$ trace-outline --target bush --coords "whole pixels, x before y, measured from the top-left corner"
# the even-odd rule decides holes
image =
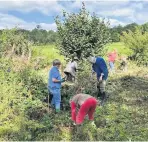
[[[0,140],[29,140],[33,139],[34,135],[35,132],[43,127],[43,125],[38,123],[39,120],[43,117],[45,113],[47,113],[46,109],[42,102],[42,100],[47,93],[46,91],[47,89],[42,80],[36,75],[31,71],[30,67],[27,66],[19,72],[17,72],[13,69],[17,67],[15,67],[15,63],[11,61],[13,60],[0,59],[1,66],[0,71],[0,88],[1,92],[0,101]],[[34,84],[37,83],[34,87],[33,83]],[[35,92],[32,91],[35,90]]]
[[[29,59],[31,58],[31,50],[30,45],[31,47],[31,42],[29,42],[26,38],[24,34],[20,33],[19,34],[17,28],[14,28],[10,30],[7,29],[2,31],[1,38],[0,37],[0,42],[2,47],[0,51],[1,52],[5,55],[3,56],[8,55],[10,57],[14,56],[15,55],[23,57],[23,58],[26,57]]]
[[[140,28],[136,28],[136,31],[134,32],[130,31],[126,32],[123,32],[123,36],[122,34],[121,39],[125,44],[125,45],[131,49],[132,51],[131,59],[135,60],[138,64],[139,64],[147,65],[148,63],[148,39],[147,41],[148,37],[148,32],[143,33],[141,29]]]

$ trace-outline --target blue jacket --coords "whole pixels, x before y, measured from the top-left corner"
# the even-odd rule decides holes
[[[102,79],[105,80],[107,80],[108,75],[108,71],[107,66],[104,59],[101,57],[96,57],[96,62],[97,63],[93,64],[92,69],[93,67],[93,71],[95,71],[97,75],[98,80],[99,79],[101,75],[102,72],[104,74]]]
[[[59,71],[57,67],[55,66],[53,66],[49,72],[48,85],[48,89],[60,89],[61,87],[61,82],[56,82],[56,83],[51,80],[54,78],[58,80],[61,80],[61,76]]]

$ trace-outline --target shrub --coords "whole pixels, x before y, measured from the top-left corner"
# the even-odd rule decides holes
[[[148,37],[148,32],[143,33],[141,29],[140,28],[136,28],[136,31],[134,32],[130,31],[126,32],[123,32],[123,36],[122,34],[121,39],[125,44],[125,46],[126,44],[128,48],[129,47],[132,51],[131,59],[135,60],[138,64],[148,64],[148,39],[147,41]]]

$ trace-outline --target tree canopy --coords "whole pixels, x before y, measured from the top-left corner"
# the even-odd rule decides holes
[[[57,30],[58,35],[59,39],[58,41],[59,45],[58,47],[60,50],[61,54],[67,57],[68,58],[72,58],[77,55],[78,59],[82,59],[86,58],[92,54],[96,55],[100,55],[104,45],[108,43],[110,39],[109,27],[109,23],[105,23],[105,22],[106,21],[102,20],[95,15],[95,13],[92,15],[90,15],[90,13],[86,11],[84,3],[83,3],[82,7],[79,12],[78,14],[72,13],[72,14],[64,12],[63,13],[62,21],[59,16],[56,18]]]

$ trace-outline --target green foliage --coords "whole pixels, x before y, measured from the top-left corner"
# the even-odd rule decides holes
[[[30,31],[29,30],[21,29],[17,28],[7,29],[7,32],[11,33],[10,36],[12,33],[12,31],[16,31],[14,32],[18,34],[16,35],[22,35],[20,36],[24,35],[25,36],[25,40],[26,39],[35,45],[46,45],[55,43],[57,39],[57,33],[54,31],[50,30],[48,31],[41,28],[43,27],[38,26],[37,27]],[[6,33],[6,30],[0,30],[0,38],[5,31]],[[1,44],[1,40],[0,42]]]
[[[83,140],[84,141],[91,141],[89,140],[98,141],[98,140],[105,141],[113,141],[143,140],[147,140],[147,134],[148,130],[146,124],[145,126],[147,115],[146,110],[147,104],[146,106],[147,99],[145,99],[147,96],[147,92],[146,87],[148,84],[148,80],[141,76],[148,74],[147,73],[146,68],[140,69],[136,71],[137,67],[131,65],[130,68],[134,71],[130,73],[130,75],[121,74],[116,74],[109,78],[107,85],[107,92],[109,97],[106,103],[103,107],[97,107],[95,114],[94,120],[96,125],[91,125],[91,122],[86,119],[82,126],[73,126],[71,130],[67,130],[66,134],[71,133],[71,137],[66,137],[66,140],[79,141]],[[79,73],[79,86],[72,86],[66,90],[74,90],[72,93],[76,91],[79,87],[83,87],[84,89],[82,92],[89,89],[89,94],[96,96],[96,88],[95,84],[96,80],[90,79],[89,76],[88,68],[85,64],[86,72]],[[144,74],[139,74],[139,77],[135,76],[141,69]],[[76,87],[77,89],[72,89]],[[60,138],[57,140],[61,140]]]
[[[28,36],[29,40],[33,41],[35,45],[43,45],[52,44],[56,42],[57,36],[56,32],[52,31],[53,30],[48,31],[44,30],[41,28],[36,28],[31,31],[30,32]]]
[[[140,68],[133,64],[130,64],[128,73],[118,73],[112,76],[109,75],[109,78],[107,82],[107,92],[109,97],[106,103],[103,107],[99,106],[96,110],[94,119],[95,125],[92,125],[90,121],[86,118],[82,126],[74,126],[71,120],[70,113],[69,98],[78,93],[87,93],[96,96],[96,77],[90,77],[90,64],[84,61],[81,65],[84,71],[78,72],[76,84],[64,83],[62,87],[62,100],[66,109],[62,110],[60,114],[55,114],[53,109],[47,107],[47,104],[43,102],[43,98],[48,95],[47,88],[47,84],[48,70],[40,69],[38,71],[33,69],[31,65],[26,65],[25,68],[23,63],[10,60],[5,59],[7,58],[0,58],[0,88],[1,92],[0,97],[0,140],[5,141],[64,141],[62,140],[72,141],[128,141],[132,140],[143,141],[148,139],[147,118],[148,115],[147,110],[147,101],[148,97],[147,92],[148,81],[147,76],[148,73],[147,68]],[[110,50],[116,46],[120,52],[123,52],[123,43],[114,44],[112,45],[108,45]],[[36,50],[43,55],[48,56],[48,52],[54,53],[48,46],[43,52],[39,50],[39,47],[33,49]],[[34,58],[38,56],[37,51],[33,55]],[[17,71],[16,70],[20,64],[21,70]],[[55,57],[59,57],[57,53]],[[30,64],[34,64],[32,61]]]
[[[99,19],[94,13],[92,17],[86,10],[83,2],[82,10],[81,8],[80,11],[78,14],[73,13],[71,14],[64,12],[63,13],[63,21],[58,17],[56,18],[57,30],[59,38],[59,44],[58,48],[59,48],[61,54],[68,58],[72,58],[77,55],[78,59],[84,59],[89,56],[90,56],[90,54],[100,55],[104,45],[109,42],[110,36],[109,30],[108,27],[109,23],[105,24],[104,20]]]
[[[132,24],[129,24],[125,26],[124,27],[120,25],[112,28],[110,29],[111,37],[112,42],[119,42],[120,41],[120,37],[122,34],[122,32],[128,32],[129,30],[133,32],[135,32],[137,26],[138,28],[139,25],[135,23],[130,23]]]
[[[59,55],[59,51],[56,49],[55,45],[48,45],[46,46],[33,46],[32,49],[32,62],[34,63],[34,67],[35,69],[39,69],[44,68],[48,66],[51,66],[54,59],[57,59],[62,60],[60,61],[64,63],[64,57]]]
[[[132,23],[130,24],[129,24],[125,26],[124,25],[123,31],[127,31],[126,32],[130,31],[135,32],[137,27],[138,27],[140,26],[136,23]]]
[[[137,28],[135,32],[130,31],[127,33],[128,32],[123,32],[123,36],[122,34],[121,39],[125,44],[125,45],[131,49],[133,53],[132,54],[132,59],[137,61],[138,64],[147,64],[148,62],[148,39],[147,41],[148,37],[148,32],[143,33],[140,28]]]
[[[36,130],[43,127],[42,125],[35,121],[38,120],[42,117],[45,112],[46,114],[46,110],[41,100],[47,95],[46,89],[47,91],[47,89],[43,82],[39,78],[38,76],[35,76],[34,72],[31,75],[32,72],[27,66],[23,71],[19,72],[14,71],[15,66],[14,62],[10,61],[12,60],[1,59],[0,61],[1,65],[0,72],[0,82],[1,86],[0,87],[1,91],[0,100],[1,101],[0,106],[0,140],[31,140],[33,137]],[[34,77],[36,78],[36,79],[33,83]],[[32,85],[37,82],[37,85]],[[34,93],[33,89],[35,89]],[[35,94],[37,95],[39,96],[35,96]]]
[[[143,33],[148,32],[148,23],[144,23],[146,24],[141,25],[141,28]]]
[[[114,27],[110,29],[111,37],[112,42],[119,42],[120,40],[120,36],[123,30],[123,27],[120,25],[116,27]]]
[[[31,56],[31,50],[30,45],[31,47],[31,42],[28,41],[23,34],[17,32],[17,28],[16,28],[9,30],[7,29],[3,30],[0,38],[1,45],[2,47],[0,51],[1,52],[5,55],[5,54],[7,55],[8,53],[10,57],[14,55],[18,55],[23,57],[28,56],[28,57]]]

